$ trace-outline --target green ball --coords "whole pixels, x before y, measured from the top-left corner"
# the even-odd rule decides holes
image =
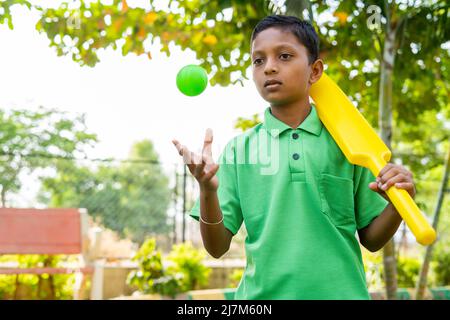
[[[187,65],[180,70],[177,75],[176,79],[176,83],[179,90],[184,94],[188,96],[196,96],[202,93],[206,88],[208,83],[208,79],[207,72],[202,67],[195,65]]]

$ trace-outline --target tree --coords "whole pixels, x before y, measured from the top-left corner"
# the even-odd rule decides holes
[[[7,21],[9,29],[13,29],[13,24],[11,12],[11,7],[15,5],[24,5],[28,7],[29,10],[31,7],[31,5],[29,1],[23,0],[4,0],[0,2],[0,24],[2,24],[6,21]]]
[[[134,144],[130,152],[130,160],[119,165],[100,165],[96,168],[86,165],[81,165],[71,161],[59,161],[56,176],[43,178],[43,188],[40,199],[55,206],[72,206],[86,208],[90,214],[106,227],[117,232],[122,237],[127,237],[141,244],[147,236],[167,233],[171,227],[168,223],[167,210],[170,199],[167,177],[163,175],[152,143],[147,139]]]
[[[51,158],[71,157],[75,155],[85,155],[85,148],[93,145],[97,140],[96,135],[87,132],[84,116],[69,117],[66,113],[52,109],[47,109],[40,107],[37,111],[23,110],[14,110],[8,111],[0,109],[0,170],[1,204],[4,208],[7,204],[7,194],[19,191],[22,185],[21,174],[29,174],[39,168],[51,168],[55,166]]]
[[[51,46],[57,50],[58,55],[71,55],[73,60],[83,65],[93,66],[99,62],[98,52],[105,48],[121,49],[123,55],[134,53],[138,55],[146,55],[151,59],[149,45],[159,39],[162,46],[161,51],[170,56],[169,44],[173,43],[184,50],[188,48],[194,50],[202,65],[211,76],[211,84],[226,85],[243,81],[246,77],[245,72],[250,65],[249,45],[251,31],[259,19],[265,15],[265,0],[250,1],[240,0],[232,0],[210,1],[206,0],[170,1],[167,8],[157,9],[157,1],[149,0],[150,9],[128,7],[126,0],[114,0],[111,5],[105,5],[100,2],[81,3],[79,8],[70,9],[67,3],[63,3],[58,9],[35,8],[42,12],[42,17],[36,26],[37,30],[47,35]]]
[[[437,203],[435,208],[433,222],[433,227],[437,230],[440,215],[443,203],[444,195],[447,189],[448,180],[450,169],[450,148],[449,148],[446,159],[444,169],[441,187],[440,187],[437,199]],[[427,277],[431,260],[433,253],[434,244],[427,247],[425,255],[420,272],[420,275],[416,285],[416,299],[419,300],[423,299],[427,283]]]

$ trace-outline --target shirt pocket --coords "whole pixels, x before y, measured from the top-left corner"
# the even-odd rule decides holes
[[[323,173],[320,174],[319,188],[321,207],[322,212],[328,216],[335,226],[341,226],[355,223],[354,203],[353,192],[353,180],[341,177]]]

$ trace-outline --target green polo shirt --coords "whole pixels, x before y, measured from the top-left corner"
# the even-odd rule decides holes
[[[368,169],[349,163],[319,118],[313,104],[309,115],[295,130],[273,116],[269,108],[265,110],[264,122],[233,138],[227,145],[217,161],[220,165],[217,175],[219,182],[218,197],[226,228],[236,235],[244,221],[247,232],[245,243],[247,261],[245,271],[236,292],[235,299],[369,299],[361,253],[356,231],[365,227],[384,210],[388,202],[378,194],[369,189],[368,184],[376,179]],[[199,214],[199,198],[189,214],[198,220]]]

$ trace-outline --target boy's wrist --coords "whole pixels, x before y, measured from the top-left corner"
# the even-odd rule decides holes
[[[206,195],[212,195],[216,193],[217,191],[216,189],[212,189],[207,187],[200,184],[200,193]]]

